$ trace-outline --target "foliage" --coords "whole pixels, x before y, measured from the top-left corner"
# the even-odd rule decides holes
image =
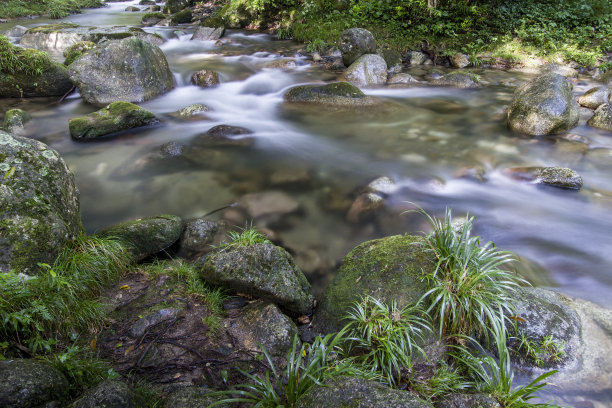
[[[453,223],[451,211],[448,207],[442,220],[434,218],[421,209],[418,211],[425,215],[433,230],[426,236],[427,243],[437,260],[434,271],[425,276],[429,289],[421,299],[427,306],[427,312],[432,314],[438,325],[440,335],[463,334],[468,335],[473,334],[486,335],[488,327],[503,323],[498,320],[504,317],[495,312],[499,308],[509,313],[512,308],[512,296],[519,282],[526,282],[499,267],[512,260],[510,252],[498,251],[491,242],[481,245],[480,238],[471,234],[474,217],[467,216],[459,226]]]
[[[264,235],[255,229],[252,225],[250,226],[247,225],[243,228],[239,228],[239,231],[230,231],[228,234],[230,239],[219,244],[218,248],[225,249],[229,249],[239,247],[243,247],[252,245],[257,244],[268,244],[272,243]]]
[[[128,254],[122,242],[112,237],[105,238],[80,236],[73,242],[68,244],[52,266],[47,264],[39,264],[41,269],[38,276],[31,277],[13,272],[0,273],[0,337],[18,345],[28,347],[30,353],[37,353],[41,351],[50,351],[53,346],[57,344],[57,340],[74,339],[80,331],[89,329],[96,330],[101,323],[104,315],[102,304],[95,299],[102,287],[118,278],[128,265]]]
[[[35,15],[47,15],[52,18],[62,18],[74,13],[80,12],[82,8],[89,8],[102,7],[105,3],[101,0],[5,0],[0,3],[0,16],[11,18]]]
[[[469,383],[454,369],[449,366],[446,362],[440,360],[439,364],[432,377],[422,377],[414,373],[410,373],[407,377],[403,379],[408,385],[408,389],[418,394],[422,397],[431,400],[445,395],[451,393],[461,392],[469,387]]]
[[[0,72],[12,74],[17,74],[40,75],[51,63],[51,59],[47,53],[38,51],[33,49],[25,49],[12,45],[7,37],[0,35]]]
[[[526,335],[525,331],[520,331],[517,340],[519,341],[517,349],[528,358],[536,365],[541,367],[547,364],[553,364],[561,362],[566,355],[564,342],[556,340],[552,335],[544,336],[539,343],[533,339]]]
[[[355,360],[368,370],[381,374],[387,383],[391,385],[397,385],[402,368],[412,368],[412,356],[415,352],[424,353],[418,343],[422,343],[426,332],[431,331],[429,318],[419,305],[408,305],[400,309],[395,301],[388,305],[370,296],[366,296],[361,301],[356,303],[346,317],[349,321],[347,327],[349,339],[353,342],[358,351]]]

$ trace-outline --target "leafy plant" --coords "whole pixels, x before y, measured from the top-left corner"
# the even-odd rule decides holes
[[[25,49],[12,45],[6,36],[0,35],[0,72],[12,74],[19,74],[38,75],[42,74],[46,67],[50,66],[51,60],[47,53],[38,51],[33,49]]]
[[[394,300],[389,306],[372,296],[365,296],[361,301],[356,303],[346,317],[350,321],[345,329],[349,331],[347,335],[357,349],[356,361],[366,369],[381,374],[385,381],[391,385],[398,385],[402,368],[412,368],[412,355],[416,352],[425,355],[418,343],[422,343],[426,333],[431,331],[430,323],[427,315],[419,305],[408,305],[400,309]]]
[[[469,384],[462,375],[452,368],[444,361],[440,361],[438,366],[432,376],[423,378],[416,373],[411,373],[403,379],[408,384],[408,389],[429,400],[435,399],[446,394],[460,392],[468,388]]]
[[[229,240],[219,244],[218,248],[225,249],[248,246],[256,244],[268,244],[272,242],[252,226],[247,225],[243,228],[239,228],[239,231],[231,231],[228,233],[229,237]]]

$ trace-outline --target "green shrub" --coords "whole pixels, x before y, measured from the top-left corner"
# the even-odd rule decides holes
[[[92,8],[101,7],[105,4],[103,0],[30,0],[26,1],[22,0],[6,0],[0,3],[0,16],[11,18],[45,14],[52,18],[62,18],[74,13],[80,12],[82,8]]]
[[[25,49],[12,45],[6,36],[0,35],[0,72],[11,74],[17,74],[40,75],[52,63],[48,53],[38,51],[33,49]]]
[[[247,225],[243,228],[239,228],[239,231],[230,231],[228,234],[229,240],[221,243],[217,248],[227,249],[248,246],[256,244],[268,244],[272,243],[264,235],[255,229],[252,225],[250,226]]]

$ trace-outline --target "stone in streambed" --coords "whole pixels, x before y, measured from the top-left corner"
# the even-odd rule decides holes
[[[220,83],[218,73],[214,71],[208,70],[200,70],[191,75],[191,83],[200,87],[204,88],[216,86]]]
[[[191,10],[189,9],[185,9],[176,13],[171,17],[170,21],[172,25],[187,24],[191,22],[193,16]]]
[[[150,125],[157,122],[155,115],[147,110],[129,102],[113,102],[104,108],[85,116],[74,118],[69,121],[69,128],[72,139],[92,139],[129,129]]]
[[[587,125],[612,132],[612,106],[610,103],[606,103],[599,106],[595,111],[593,116],[587,121]]]
[[[327,105],[352,107],[361,106],[371,106],[381,103],[378,99],[370,96],[366,96],[360,89],[353,85],[346,82],[337,82],[324,85],[306,85],[293,87],[287,91],[284,97],[285,101],[291,103],[307,103]]]
[[[376,41],[372,33],[367,30],[359,28],[351,28],[342,32],[340,36],[340,50],[342,54],[342,58],[344,65],[348,67],[360,57],[366,54],[375,54],[376,50]]]
[[[3,124],[4,128],[8,133],[17,134],[23,133],[24,129],[26,123],[31,120],[31,115],[25,111],[17,108],[8,110],[5,115]]]
[[[194,145],[199,146],[235,146],[248,147],[253,145],[255,139],[251,135],[254,133],[250,130],[242,127],[227,125],[217,125],[210,129],[205,133],[198,135],[194,138]]]
[[[65,50],[63,54],[65,58],[64,63],[65,66],[68,66],[82,56],[88,53],[92,50],[98,46],[94,42],[88,41],[81,41],[71,46]]]
[[[480,87],[478,75],[473,74],[468,72],[452,72],[432,81],[431,83],[432,85],[453,87],[463,89],[476,88]]]
[[[583,182],[582,177],[575,172],[575,171],[568,168],[556,167],[515,167],[504,170],[504,173],[510,177],[517,180],[532,182],[536,184],[543,184],[560,188],[577,190],[582,188]]]
[[[48,364],[30,359],[11,359],[0,361],[0,396],[0,406],[4,408],[17,408],[46,406],[46,403],[63,400],[68,395],[69,384],[64,375],[55,368]]]
[[[373,86],[385,84],[387,80],[387,65],[385,61],[381,56],[374,54],[365,54],[360,57],[350,65],[342,75],[340,79],[357,85],[366,86]]]
[[[160,12],[157,12],[153,11],[155,12],[150,12],[145,14],[142,18],[141,23],[143,26],[152,26],[158,23],[163,20],[167,17],[166,15]]]
[[[578,101],[580,105],[591,109],[597,109],[600,105],[608,103],[610,99],[610,91],[607,87],[599,86],[600,87],[595,87],[588,90],[582,95],[579,97]]]
[[[120,381],[114,380],[107,380],[102,382],[95,387],[89,390],[71,405],[72,408],[139,408],[143,406],[144,402],[140,396],[126,384]]]
[[[185,227],[179,240],[177,254],[188,259],[193,259],[206,254],[212,251],[214,247],[219,245],[224,238],[229,228],[228,223],[222,220],[216,221],[212,221],[203,217],[185,221]]]

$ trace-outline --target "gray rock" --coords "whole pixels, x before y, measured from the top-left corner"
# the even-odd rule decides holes
[[[198,86],[203,88],[217,86],[220,82],[218,73],[214,71],[206,70],[200,70],[191,75],[191,83]]]
[[[470,63],[469,57],[465,54],[457,53],[450,57],[450,61],[451,65],[455,68],[462,68],[467,67]]]
[[[139,261],[149,256],[159,252],[169,247],[178,240],[182,231],[183,225],[181,218],[177,216],[169,215],[160,215],[158,216],[123,222],[106,228],[98,232],[98,235],[118,237],[128,243],[132,257],[134,261]]]
[[[17,108],[8,110],[5,114],[3,125],[5,130],[9,133],[14,134],[23,134],[26,123],[31,120],[31,115],[25,111]]]
[[[37,263],[53,264],[59,252],[66,243],[82,233],[83,229],[81,221],[78,193],[72,174],[57,152],[37,140],[10,135],[0,130],[0,205],[3,214],[0,220],[0,271],[6,272],[10,270],[32,274],[37,270]]]
[[[572,86],[565,77],[554,73],[537,77],[516,89],[514,96],[508,111],[508,125],[515,132],[534,136],[551,134],[562,133],[576,126],[579,119],[579,111],[578,104],[574,98],[572,91]]]
[[[360,223],[368,220],[374,216],[376,212],[384,206],[384,199],[378,194],[371,192],[367,192],[359,195],[352,204],[346,216],[347,221],[353,223]]]
[[[207,407],[213,403],[227,397],[223,396],[210,396],[211,390],[206,388],[198,387],[185,387],[173,392],[167,396],[161,408],[198,408]],[[217,407],[224,408],[229,408],[231,404],[221,404]]]
[[[211,221],[205,218],[197,218],[186,221],[184,229],[179,240],[179,244],[178,255],[190,259],[203,255],[213,250],[214,246],[218,245],[223,239],[229,227],[225,221]]]
[[[612,132],[612,105],[609,103],[605,103],[607,104],[600,105],[595,111],[593,116],[587,121],[587,125],[594,127]]]
[[[379,382],[351,377],[341,376],[329,380],[321,385],[316,385],[302,396],[296,404],[296,408],[319,408],[340,407],[363,408],[433,408],[432,404],[419,398],[414,393],[389,388]]]
[[[297,67],[295,60],[291,59],[275,59],[275,60],[264,63],[261,66],[261,68],[270,69],[276,69],[289,70],[293,69]]]
[[[366,54],[361,56],[350,65],[342,75],[341,80],[349,82],[356,85],[367,86],[373,86],[385,84],[387,80],[387,66],[383,58],[375,54]]]
[[[225,27],[208,27],[200,26],[194,33],[190,40],[207,41],[215,41],[219,39],[224,35],[225,31]]]
[[[538,184],[543,184],[561,188],[578,190],[578,189],[582,188],[583,182],[582,177],[573,170],[568,168],[556,167],[515,167],[504,170],[504,173],[512,178],[522,181],[526,181]]]
[[[141,24],[144,26],[153,26],[157,24],[163,20],[166,19],[166,15],[160,12],[156,11],[155,12],[151,12],[146,14],[142,17]]]
[[[176,112],[176,115],[183,118],[189,118],[200,115],[206,112],[210,111],[210,108],[202,104],[196,103],[183,108]]]
[[[577,78],[579,73],[575,69],[568,66],[556,64],[552,63],[553,64],[545,64],[541,69],[541,74],[547,74],[554,73],[569,78]]]
[[[503,408],[498,401],[490,395],[486,394],[461,394],[452,394],[444,395],[436,404],[436,408]]]
[[[345,82],[337,82],[332,84],[322,85],[306,85],[293,87],[287,91],[284,97],[285,101],[293,103],[309,103],[327,105],[355,107],[353,106],[370,106],[380,104],[379,100],[373,97],[366,96],[360,89],[353,85]]]
[[[171,308],[162,309],[141,318],[134,323],[129,329],[127,333],[132,339],[139,339],[145,332],[148,328],[158,324],[164,321],[173,319],[178,316],[179,310]]]
[[[124,11],[129,12],[137,12],[141,11],[140,8],[133,6],[130,6],[126,7]]]
[[[179,12],[184,9],[194,4],[194,0],[167,0],[165,4],[164,11],[164,12],[173,14]]]
[[[57,62],[51,61],[43,68],[41,74],[34,74],[23,72],[16,72],[12,73],[0,71],[0,97],[10,97],[15,98],[30,97],[62,96],[70,91],[72,87],[66,67]]]
[[[395,300],[400,308],[418,301],[427,289],[421,279],[424,274],[431,272],[435,262],[432,254],[427,251],[423,238],[414,236],[402,236],[398,235],[366,242],[354,248],[344,259],[335,277],[325,290],[317,307],[313,321],[316,328],[323,332],[333,332],[341,329],[345,323],[344,317],[355,302],[360,301],[362,296],[371,295],[387,303]]]
[[[3,32],[3,35],[13,38],[18,38],[22,37],[25,32],[28,31],[26,27],[20,25],[16,25],[10,29]]]
[[[398,73],[393,75],[389,78],[387,82],[389,85],[408,84],[412,85],[413,84],[417,84],[420,82],[411,75],[406,73]]]
[[[63,54],[65,58],[63,64],[67,66],[75,61],[82,56],[88,53],[93,49],[97,48],[97,44],[90,41],[82,41],[75,44],[64,50]]]
[[[87,115],[71,119],[69,122],[69,129],[71,137],[75,139],[92,139],[129,129],[146,126],[156,122],[157,120],[154,114],[147,110],[129,102],[114,102],[97,111]]]
[[[479,76],[474,74],[463,72],[452,72],[432,81],[431,84],[438,86],[446,86],[464,89],[473,88],[477,88],[480,86],[479,81]]]
[[[62,400],[67,397],[69,384],[63,374],[53,367],[47,364],[33,360],[25,359],[17,359],[13,360],[1,360],[0,363],[0,398],[0,406],[4,408],[36,408],[52,401]]]
[[[250,130],[242,127],[226,125],[217,125],[210,129],[205,133],[197,135],[194,139],[194,145],[199,146],[236,146],[249,147],[254,143],[254,139],[251,135],[254,133]]]
[[[301,271],[295,264],[290,255],[282,248],[269,244],[256,244],[242,247],[231,247],[211,253],[204,259],[200,261],[202,265],[201,276],[211,283],[228,287],[239,292],[250,294],[276,304],[283,309],[293,314],[308,314],[312,308],[314,298],[313,298],[310,285]]]
[[[426,54],[420,51],[410,51],[407,56],[410,64],[412,66],[419,65],[423,65],[429,58]]]
[[[340,36],[340,49],[344,65],[348,67],[360,57],[365,54],[375,54],[376,50],[376,41],[372,33],[365,29],[357,28],[351,28],[342,32]]]
[[[609,103],[610,97],[610,89],[602,86],[598,86],[587,90],[584,94],[579,97],[578,102],[580,105],[591,109],[597,109],[601,104]]]
[[[120,381],[106,380],[89,390],[82,396],[72,404],[71,408],[139,408],[143,406],[143,402],[139,396],[126,384]]]
[[[116,101],[141,102],[151,99],[172,89],[174,85],[174,80],[167,61],[160,48],[137,38],[128,38],[118,41],[112,41],[82,57],[69,66],[70,80],[78,87],[83,99],[90,103],[98,105],[105,105]]]

